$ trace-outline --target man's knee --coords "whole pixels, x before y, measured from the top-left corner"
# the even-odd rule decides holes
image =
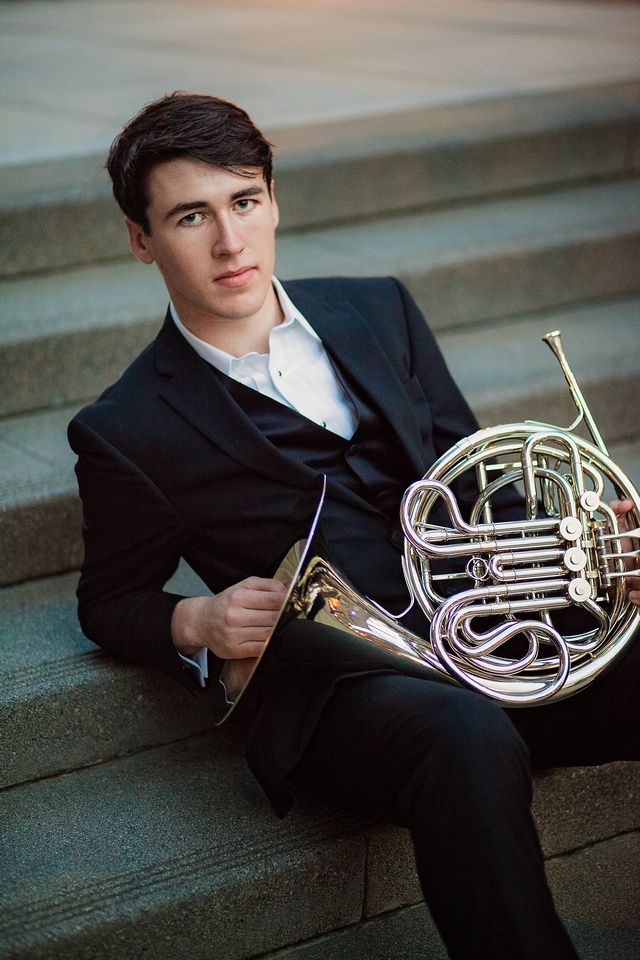
[[[440,698],[440,703],[409,712],[409,736],[413,744],[414,768],[409,779],[410,788],[415,795],[453,794],[466,796],[472,804],[474,797],[516,793],[530,801],[531,779],[528,748],[506,713],[497,703],[469,691],[451,688],[450,692]]]
[[[443,716],[440,736],[438,740],[439,748],[461,756],[487,759],[493,757],[507,757],[513,756],[515,760],[528,762],[528,749],[517,730],[503,709],[495,702],[485,697],[466,691],[461,691],[461,695],[453,703],[449,712]]]

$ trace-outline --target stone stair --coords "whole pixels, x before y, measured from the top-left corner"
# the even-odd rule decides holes
[[[239,758],[237,724],[211,731],[207,695],[194,695],[166,678],[110,660],[82,636],[74,616],[74,593],[81,553],[78,502],[64,427],[77,408],[110,382],[160,326],[165,300],[157,275],[127,258],[121,228],[97,156],[0,169],[3,259],[0,287],[0,354],[5,388],[0,396],[0,637],[0,812],[5,831],[0,958],[206,957],[210,960],[436,959],[445,954],[421,900],[405,832],[302,803],[285,822],[276,819]],[[452,371],[484,424],[531,418],[569,424],[575,414],[559,368],[539,337],[560,326],[572,366],[614,457],[637,482],[640,478],[639,165],[640,84],[629,83],[423,110],[269,132],[281,155],[276,171],[282,218],[278,267],[280,275],[396,274],[408,284],[433,325]],[[637,960],[640,820],[640,769],[637,763],[551,772],[536,780],[536,809],[554,892],[582,955],[589,960]],[[191,570],[180,569],[174,584],[186,593],[201,590]]]

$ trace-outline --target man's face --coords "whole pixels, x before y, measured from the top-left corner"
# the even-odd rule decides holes
[[[250,322],[270,308],[275,296],[271,281],[275,257],[275,231],[278,221],[278,208],[258,167],[242,168],[249,176],[242,176],[191,158],[178,158],[154,167],[148,177],[147,190],[149,201],[147,212],[150,229],[148,236],[136,223],[126,221],[133,254],[145,263],[156,262],[180,317],[197,335],[215,341],[216,332],[230,329],[228,324]]]

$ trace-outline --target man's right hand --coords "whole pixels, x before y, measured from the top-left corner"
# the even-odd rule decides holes
[[[175,607],[172,620],[172,634],[174,643],[180,652],[187,656],[202,647],[207,647],[218,657],[225,660],[254,658],[259,656],[276,622],[287,589],[279,580],[250,577],[211,597],[192,597],[181,600]]]

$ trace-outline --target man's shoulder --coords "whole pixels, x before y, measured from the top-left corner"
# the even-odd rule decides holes
[[[369,300],[373,298],[398,299],[402,286],[396,278],[388,276],[356,277],[346,276],[332,276],[330,277],[314,277],[283,281],[283,285],[294,301],[296,295],[314,295],[321,299],[334,300],[339,299],[352,301]]]
[[[388,341],[403,340],[406,335],[406,306],[411,296],[401,282],[391,276],[355,277],[339,277],[303,279],[288,281],[283,284],[292,301],[311,322],[321,314],[324,305],[332,309],[332,315],[342,322],[349,316],[343,312],[345,305],[356,311],[366,322],[371,331],[383,341],[384,349],[389,349]]]
[[[390,355],[410,348],[409,326],[417,317],[424,326],[425,321],[419,312],[409,292],[401,282],[392,276],[375,276],[371,277],[336,277],[303,279],[285,282],[284,286],[292,301],[311,323],[317,325],[325,315],[323,309],[325,305],[331,310],[329,323],[343,324],[349,321],[349,311],[356,311],[366,325],[366,329],[378,339],[383,349]],[[323,323],[324,337],[328,336],[330,328]]]
[[[157,397],[159,382],[154,356],[155,341],[153,341],[134,359],[115,382],[109,386],[91,403],[79,410],[72,420],[70,428],[73,432],[74,425],[82,425],[99,434],[106,433],[116,425],[124,428],[125,422],[140,423],[142,411]]]

